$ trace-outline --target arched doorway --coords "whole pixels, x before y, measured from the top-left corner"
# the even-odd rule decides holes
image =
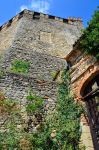
[[[88,82],[83,91],[83,97],[86,103],[87,108],[88,112],[89,122],[92,136],[94,147],[95,150],[99,150],[99,74],[95,76]]]

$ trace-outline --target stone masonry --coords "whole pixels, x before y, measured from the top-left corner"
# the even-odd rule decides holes
[[[70,53],[76,40],[81,36],[81,29],[83,28],[81,19],[71,18],[65,19],[49,15],[33,12],[28,10],[24,10],[24,11],[20,13],[7,22],[7,23],[0,27],[0,73],[3,72],[3,75],[0,75],[0,91],[8,98],[14,99],[18,101],[22,107],[22,111],[25,111],[24,108],[27,102],[26,98],[29,92],[30,87],[34,93],[40,96],[45,99],[45,112],[47,113],[54,110],[56,104],[57,98],[57,89],[58,85],[61,81],[60,80],[60,75],[62,70],[66,69],[67,65],[66,60],[63,58]],[[11,67],[13,60],[24,60],[30,63],[29,73],[25,75],[12,72]],[[1,120],[0,121],[0,128],[2,127],[4,118],[0,116]],[[53,74],[57,74],[57,78],[53,77]],[[23,116],[27,122],[27,115]]]
[[[28,87],[30,83],[34,86],[33,89],[36,92],[44,96],[47,95],[54,98],[56,86],[57,82],[53,81],[53,79],[52,74],[60,70],[60,71],[64,68],[66,68],[66,63],[64,59],[65,55],[69,53],[72,49],[72,46],[76,40],[81,36],[80,30],[82,29],[82,24],[80,19],[63,19],[56,17],[48,15],[38,13],[26,10],[25,10],[13,18],[7,23],[0,28],[0,49],[1,59],[0,68],[7,73],[6,74],[0,81],[0,89],[4,91],[4,92],[8,97],[12,97],[12,96],[17,99],[26,99],[24,98],[27,94]],[[27,79],[23,77],[25,76],[20,77],[20,75],[16,75],[10,72],[11,62],[16,59],[18,59],[30,61],[30,65],[31,64]],[[45,92],[42,88],[41,88],[39,84],[35,86],[36,85],[31,82],[38,81],[36,80],[44,81]],[[28,82],[28,79],[32,81]],[[49,84],[50,82],[50,86],[48,86]],[[45,86],[46,84],[47,88]],[[15,82],[18,81],[17,83]]]

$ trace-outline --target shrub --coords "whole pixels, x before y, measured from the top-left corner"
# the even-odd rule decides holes
[[[12,113],[11,114],[7,123],[6,121],[6,128],[10,130],[4,133],[0,133],[0,148],[1,150],[6,149],[13,150],[14,148],[19,149],[28,149],[28,145],[30,149],[37,150],[80,150],[79,145],[81,131],[80,133],[80,116],[82,112],[82,108],[75,102],[73,97],[70,92],[70,80],[69,73],[65,71],[64,72],[62,76],[62,80],[63,82],[59,85],[58,94],[58,99],[56,109],[50,115],[46,116],[43,117],[45,117],[44,121],[39,123],[39,127],[36,132],[31,133],[31,134],[26,131],[22,130],[18,130],[16,126],[17,126],[16,119],[19,116]],[[27,97],[27,104],[28,102],[26,109],[29,113],[33,113],[37,114],[41,113],[43,107],[44,101],[42,98],[34,94],[29,93]],[[7,103],[3,103],[9,108],[14,107],[14,104],[10,102],[6,102]],[[1,95],[1,101],[5,101],[5,97]],[[20,121],[19,119],[18,122]]]
[[[42,109],[44,101],[41,97],[31,94],[30,93],[27,97],[28,103],[26,109],[28,113],[32,113],[40,111]]]
[[[5,130],[5,131],[2,132],[2,128],[0,131],[0,150],[6,149],[11,150],[12,150],[17,147],[18,142],[19,138],[19,136],[16,129],[17,129],[16,126],[16,119],[18,119],[19,115],[18,117],[19,108],[15,107],[18,105],[16,101],[14,100],[5,98],[4,94],[2,93],[0,93],[0,115],[1,117],[5,117],[5,120],[3,124],[3,126]],[[16,112],[17,110],[17,115],[15,114]],[[6,117],[4,116],[8,116]]]
[[[14,60],[12,63],[12,67],[11,68],[12,72],[19,73],[28,73],[30,67],[30,63],[28,61],[22,60]]]
[[[38,131],[38,132],[33,134],[32,143],[35,150],[74,150],[80,150],[79,146],[80,134],[81,134],[80,129],[80,116],[82,112],[82,108],[77,104],[75,102],[73,98],[70,93],[70,80],[69,75],[65,70],[62,77],[63,81],[59,86],[58,95],[58,99],[57,106],[55,112],[54,112],[45,119],[45,121],[41,126]]]

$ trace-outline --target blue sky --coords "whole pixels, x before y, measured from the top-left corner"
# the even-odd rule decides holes
[[[99,7],[99,0],[1,0],[0,3],[0,25],[1,25],[10,19],[14,16],[19,12],[25,8],[36,11],[39,11],[45,13],[50,14],[61,17],[65,18],[72,17],[81,17],[83,19],[83,23],[86,28],[87,22],[91,19],[92,13],[93,15],[94,9],[95,11],[98,5]]]

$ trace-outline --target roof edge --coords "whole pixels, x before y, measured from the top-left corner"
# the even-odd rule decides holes
[[[56,16],[50,15],[51,14],[46,14],[38,12],[25,9],[19,13],[15,16],[10,19],[9,21],[5,23],[1,26],[0,27],[0,31],[3,29],[8,27],[11,26],[12,22],[16,21],[23,17],[23,16],[28,15],[32,17],[33,19],[33,16],[37,16],[40,17],[38,18],[43,17],[55,20],[68,24],[76,26],[80,26],[79,25],[83,26],[82,21],[82,19],[80,18],[73,18],[75,17],[71,18],[73,17],[64,18]]]

